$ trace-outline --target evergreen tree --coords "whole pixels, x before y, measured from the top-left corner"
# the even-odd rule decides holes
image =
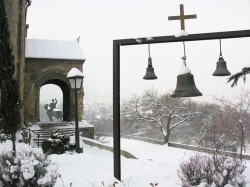
[[[15,146],[15,134],[19,127],[19,110],[21,105],[19,91],[19,85],[17,79],[13,78],[15,70],[14,59],[12,52],[12,48],[10,44],[10,33],[9,29],[8,22],[5,10],[4,0],[0,0],[0,26],[1,24],[0,31],[0,94],[0,118],[1,120],[0,125],[0,129],[3,129],[3,132],[11,138],[13,145],[13,153],[15,154],[16,151]]]
[[[239,79],[242,78],[243,78],[243,81],[245,84],[246,80],[246,75],[249,74],[250,74],[250,67],[245,67],[242,69],[243,70],[229,77],[227,82],[229,82],[233,81],[231,85],[231,87],[233,87],[237,85]]]
[[[4,80],[8,79],[10,80],[11,79],[13,75],[15,70],[14,67],[14,57],[12,54],[12,48],[10,45],[10,33],[8,23],[7,16],[5,11],[4,0],[0,0],[0,21],[1,25],[0,30],[0,71],[0,78],[1,84]]]

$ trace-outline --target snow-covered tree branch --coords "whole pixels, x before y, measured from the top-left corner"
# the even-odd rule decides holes
[[[169,93],[161,95],[158,94],[157,90],[151,89],[149,90],[145,90],[142,97],[134,96],[127,102],[123,103],[122,108],[122,115],[129,117],[129,121],[140,125],[144,123],[153,124],[157,126],[161,132],[163,136],[165,144],[168,143],[171,131],[172,130],[182,124],[188,124],[188,122],[195,118],[199,115],[199,112],[192,109],[190,104],[191,100],[188,98],[171,98]]]

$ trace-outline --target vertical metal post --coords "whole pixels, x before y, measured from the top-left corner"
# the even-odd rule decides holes
[[[75,94],[75,136],[76,152],[78,153],[80,152],[79,139],[79,135],[78,120],[78,101],[77,94],[77,90],[74,90]]]
[[[118,179],[119,180],[121,180],[121,167],[120,148],[120,44],[115,42],[113,44],[113,139],[114,159],[114,177]]]

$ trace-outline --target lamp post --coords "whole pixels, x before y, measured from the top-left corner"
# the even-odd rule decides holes
[[[74,90],[75,94],[75,136],[76,152],[78,153],[82,153],[84,149],[80,148],[79,137],[78,117],[78,102],[77,91],[81,89],[81,87],[83,80],[84,77],[82,72],[76,68],[72,68],[69,72],[67,76],[67,80],[68,79],[72,90]]]

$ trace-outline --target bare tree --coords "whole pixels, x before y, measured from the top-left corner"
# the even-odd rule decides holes
[[[184,130],[183,133],[182,133],[186,140],[185,139],[184,143],[192,143],[195,145],[197,145],[203,147],[210,147],[211,145],[210,140],[211,138],[214,134],[214,126],[212,114],[205,119],[201,120],[201,118],[199,123],[195,123],[192,127]]]
[[[94,139],[101,143],[108,143],[110,142],[110,138],[107,135],[107,133],[110,132],[106,130],[110,128],[108,128],[106,127],[110,125],[108,124],[107,120],[108,116],[106,115],[106,111],[104,114],[100,115],[97,121],[94,125]]]
[[[201,113],[198,119],[191,123],[191,125],[183,130],[182,136],[185,137],[184,142],[185,143],[193,144],[198,146],[211,148],[218,151],[221,150],[226,150],[235,151],[235,147],[238,145],[235,138],[230,130],[228,132],[228,119],[226,115],[220,110],[220,106],[214,103],[197,103],[197,110]]]
[[[195,111],[192,107],[192,101],[188,98],[171,98],[169,93],[163,95],[159,95],[157,90],[152,89],[144,91],[142,98],[135,95],[127,102],[123,103],[122,108],[122,115],[128,116],[130,123],[137,124],[137,127],[143,125],[154,126],[158,127],[164,139],[164,143],[166,144],[168,143],[171,131],[177,127],[182,124],[186,124],[193,119],[198,116],[199,112]]]
[[[231,131],[233,136],[239,141],[240,147],[240,158],[242,161],[242,154],[246,136],[246,133],[249,133],[250,125],[250,113],[249,115],[250,107],[250,91],[242,89],[240,93],[236,93],[234,98],[228,99],[226,99],[223,97],[220,98],[214,97],[215,100],[219,102],[221,106],[221,110],[225,113],[228,119],[227,120],[227,129]]]

